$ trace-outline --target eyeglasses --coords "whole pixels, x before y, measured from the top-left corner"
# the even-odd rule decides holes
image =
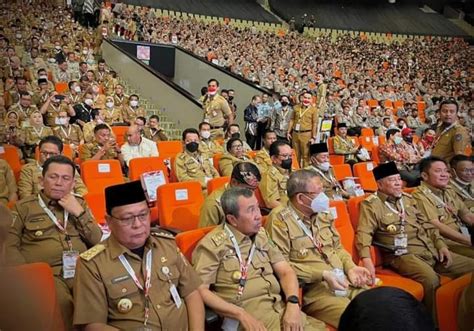
[[[464,169],[456,172],[458,172],[464,174],[474,173],[474,168],[468,168],[466,169]]]
[[[121,226],[131,226],[135,220],[136,219],[137,219],[142,223],[148,221],[148,217],[150,213],[150,211],[148,210],[146,211],[141,213],[137,215],[133,215],[125,218],[119,218],[112,215],[109,216],[112,218],[113,218],[119,222]]]
[[[288,159],[293,155],[289,154],[278,154],[278,156],[282,157],[284,159]]]
[[[244,146],[241,144],[238,145],[232,145],[231,148],[240,149]]]
[[[46,158],[60,155],[60,153],[52,152],[41,151],[40,153],[41,155],[42,156]]]

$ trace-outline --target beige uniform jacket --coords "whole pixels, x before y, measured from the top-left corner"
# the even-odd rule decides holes
[[[113,235],[103,242],[82,254],[78,262],[74,286],[74,324],[79,325],[94,323],[104,323],[122,330],[136,330],[143,326],[145,306],[145,298],[143,293],[137,286],[120,261],[119,256],[123,254],[139,279],[143,287],[143,275],[146,269],[146,255],[148,251],[152,250],[152,263],[151,286],[149,296],[150,315],[147,325],[155,330],[187,330],[188,324],[187,308],[184,299],[201,285],[200,279],[177,247],[173,237],[170,233],[160,230],[152,232],[146,243],[143,259],[119,243]],[[181,298],[182,303],[179,309],[175,304],[170,293],[171,283],[175,286]],[[130,303],[130,308],[120,312],[119,307],[124,301]],[[165,270],[169,271],[166,275]]]
[[[474,180],[471,184],[467,185],[460,183],[454,179],[450,180],[449,188],[455,192],[458,196],[464,203],[467,206],[471,213],[474,213],[474,193],[473,189],[474,185]]]
[[[300,131],[310,131],[314,132],[318,124],[318,118],[319,114],[317,109],[312,106],[308,107],[304,107],[300,105],[295,105],[292,119],[293,121],[293,132],[297,133]]]
[[[13,172],[6,160],[0,159],[0,204],[8,204],[10,195],[14,192],[17,192],[16,180]]]
[[[161,129],[157,130],[148,127],[144,129],[144,134],[146,138],[151,140],[155,142],[160,141],[167,141],[168,139],[163,130]]]
[[[328,171],[324,171],[312,165],[309,166],[304,169],[315,171],[318,176],[323,184],[323,188],[324,192],[331,200],[335,200],[336,196],[342,197],[342,188],[338,181],[336,180],[333,169],[331,167]]]
[[[276,166],[272,165],[265,173],[262,173],[262,179],[259,185],[260,192],[265,203],[267,205],[272,201],[278,200],[282,204],[286,202],[288,199],[286,188],[287,188],[287,183],[289,176],[289,172],[286,170]]]
[[[126,106],[125,104],[122,109],[122,117],[124,121],[130,123],[134,123],[135,119],[140,116],[142,117],[146,117],[146,113],[145,109],[141,107],[133,108],[130,106]]]
[[[222,127],[224,124],[226,118],[231,118],[232,112],[226,99],[221,96],[217,94],[211,97],[206,96],[203,105],[204,115],[203,119],[211,125],[211,127]]]
[[[356,160],[355,155],[358,149],[349,137],[344,138],[340,137],[342,136],[336,135],[333,141],[335,154],[341,154],[345,156],[345,160]]]
[[[27,164],[23,166],[20,172],[20,177],[18,181],[18,191],[20,199],[24,199],[31,196],[36,196],[41,190],[40,184],[40,180],[42,176],[42,168],[37,162],[33,162]],[[74,192],[76,195],[83,196],[87,194],[87,189],[80,176],[78,172],[75,172],[75,177]]]
[[[102,147],[96,142],[92,142],[84,145],[79,156],[82,162],[83,161],[88,160],[92,158],[95,154],[97,154]],[[105,154],[101,157],[101,161],[102,160],[118,159],[118,155],[115,149],[108,149]]]
[[[380,192],[371,195],[361,202],[359,221],[356,237],[356,247],[361,258],[370,258],[370,245],[379,246],[383,256],[384,262],[388,264],[396,257],[394,253],[394,240],[396,236],[400,234],[401,224],[401,219],[398,214],[393,212],[385,203],[387,201],[391,207],[400,212],[400,200],[395,207],[395,199]],[[437,229],[426,218],[418,209],[416,202],[410,195],[403,193],[402,198],[404,209],[406,213],[405,232],[407,235],[407,244],[408,254],[413,254],[421,258],[431,265],[435,264],[439,249],[447,246]]]
[[[461,154],[465,154],[466,149],[470,142],[470,137],[468,132],[466,128],[460,124],[455,124],[451,129],[444,133],[443,134],[444,129],[439,125],[436,131],[436,136],[439,137],[434,146],[432,150],[432,156],[436,156],[441,158],[448,162],[456,155]]]
[[[215,155],[213,154],[224,153],[224,148],[213,140],[209,139],[207,140],[201,139],[199,146],[199,150],[202,154],[206,154],[208,158],[211,158]]]
[[[30,146],[34,146],[38,145],[41,139],[47,136],[54,135],[53,131],[50,127],[44,126],[39,129],[35,128],[31,126],[29,127],[24,128],[25,144]]]
[[[225,216],[221,204],[221,197],[224,192],[228,187],[228,183],[226,185],[214,191],[208,196],[206,198],[201,208],[200,213],[199,223],[198,227],[200,228],[217,225],[223,223],[225,220]]]
[[[122,112],[120,108],[114,106],[114,108],[110,109],[109,108],[105,108],[104,112],[104,121],[109,125],[111,125],[115,123],[123,123],[123,117]]]
[[[63,126],[57,126],[53,129],[54,135],[60,138],[64,145],[65,144],[74,144],[75,146],[79,146],[84,137],[82,130],[79,125],[75,124],[70,124],[67,128]]]
[[[203,189],[207,189],[207,180],[214,178],[219,177],[219,174],[215,168],[211,164],[208,158],[198,152],[195,157],[186,151],[177,155],[175,162],[175,171],[178,181],[182,182],[187,181],[196,181],[200,182]]]
[[[220,173],[222,176],[226,176],[230,177],[232,173],[234,166],[239,163],[244,162],[251,162],[253,163],[251,159],[243,154],[242,158],[238,158],[234,156],[229,153],[224,153],[226,154],[223,154],[219,161],[219,167]]]
[[[272,161],[269,154],[269,151],[264,148],[263,148],[257,152],[255,156],[255,161],[259,168],[261,173],[267,172],[271,167],[272,165]]]
[[[39,204],[37,195],[19,201],[15,206],[13,212],[13,221],[6,242],[6,251],[7,263],[11,265],[15,265],[38,262],[45,262],[51,266],[55,275],[60,275],[62,267],[62,252],[69,249],[66,240],[65,234],[60,231]],[[73,250],[83,252],[98,243],[101,239],[102,233],[83,199],[77,198],[85,211],[80,217],[76,217],[70,214],[68,219],[67,228],[67,233],[71,238]],[[50,207],[57,218],[62,221],[64,218],[64,209],[55,202],[49,199],[41,192],[40,194],[46,206]]]

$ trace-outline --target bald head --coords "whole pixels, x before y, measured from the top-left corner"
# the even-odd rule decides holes
[[[129,145],[137,145],[140,143],[141,139],[140,132],[140,128],[135,124],[133,124],[128,128],[127,133],[127,138]]]

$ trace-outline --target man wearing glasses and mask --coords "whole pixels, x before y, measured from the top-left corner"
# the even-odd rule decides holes
[[[204,308],[202,300],[197,290],[201,283],[200,279],[177,247],[172,235],[164,230],[150,231],[150,213],[140,180],[109,187],[105,190],[107,222],[112,234],[109,238],[79,256],[74,287],[74,302],[75,306],[74,325],[84,326],[88,329],[115,330],[204,330]]]
[[[329,199],[324,192],[321,180],[316,172],[309,170],[300,170],[291,174],[287,184],[289,202],[275,209],[270,213],[266,227],[270,237],[296,272],[298,279],[304,281],[304,296],[302,309],[309,315],[336,327],[338,326],[340,317],[352,298],[362,291],[365,286],[371,283],[370,273],[367,269],[354,264],[351,254],[342,247],[339,235],[334,226],[334,218],[329,209]]]

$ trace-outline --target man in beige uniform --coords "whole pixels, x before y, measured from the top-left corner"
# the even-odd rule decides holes
[[[255,161],[259,167],[262,173],[263,173],[267,172],[272,165],[272,161],[270,157],[269,150],[272,143],[277,140],[276,132],[268,130],[266,131],[265,131],[262,138],[263,138],[263,147],[256,153],[255,157]]]
[[[159,117],[156,115],[151,115],[148,122],[148,127],[144,127],[144,135],[146,138],[151,140],[155,142],[160,141],[166,141],[169,139],[168,138],[164,132],[164,131],[160,126],[159,121]]]
[[[436,316],[435,299],[436,290],[440,285],[439,273],[451,277],[457,277],[474,270],[474,260],[470,258],[449,252],[446,244],[436,228],[418,209],[416,202],[412,197],[402,191],[402,182],[394,161],[377,166],[373,171],[378,187],[377,193],[372,194],[361,203],[355,244],[364,266],[371,272],[373,280],[375,276],[375,269],[371,258],[370,245],[380,246],[384,264],[388,265],[401,275],[412,279],[421,283],[424,289],[424,304]]]
[[[79,156],[82,161],[89,160],[89,159],[96,160],[103,160],[118,159],[123,167],[124,162],[120,147],[118,145],[113,137],[112,137],[110,128],[104,123],[97,125],[94,129],[94,136],[95,138],[93,142],[85,144],[82,149]]]
[[[257,166],[250,162],[241,162],[234,167],[231,176],[229,185],[227,184],[211,193],[205,200],[200,212],[199,226],[200,228],[204,227],[217,225],[223,223],[225,220],[225,216],[222,209],[221,202],[222,195],[229,187],[246,187],[254,191],[256,190],[261,179],[261,175]]]
[[[288,132],[288,140],[292,139],[292,145],[295,150],[297,159],[301,167],[306,167],[309,163],[309,144],[316,141],[319,117],[318,110],[311,104],[312,100],[312,96],[310,92],[303,93],[302,105],[296,105],[294,109],[293,116],[290,122]]]
[[[456,192],[456,193],[461,199],[469,209],[471,213],[474,213],[474,163],[472,159],[464,155],[456,155],[450,160],[451,172],[452,176],[450,180],[449,187]]]
[[[459,107],[455,100],[446,100],[441,102],[439,108],[439,114],[441,123],[438,126],[436,130],[436,136],[431,155],[439,157],[443,159],[448,163],[452,157],[459,154],[465,154],[467,148],[470,143],[470,137],[467,129],[457,122],[458,118],[457,114]]]
[[[14,203],[18,198],[17,193],[17,189],[16,180],[13,172],[10,166],[6,160],[0,159],[0,205],[5,205]]]
[[[136,118],[140,116],[142,117],[146,117],[146,112],[144,108],[139,106],[139,99],[138,95],[134,94],[131,94],[128,100],[128,105],[124,105],[122,109],[122,117],[124,122],[129,124],[133,124],[134,123]]]
[[[327,102],[326,98],[327,90],[327,85],[324,81],[324,74],[320,72],[316,75],[316,80],[318,85],[317,90],[317,108],[320,115],[324,116],[325,113],[327,109]]]
[[[471,213],[461,198],[448,186],[449,182],[449,171],[445,161],[436,157],[430,157],[422,160],[420,164],[420,169],[422,181],[420,186],[417,187],[413,193],[413,197],[416,201],[419,209],[425,216],[439,231],[451,251],[474,259],[474,249],[471,235],[473,224],[474,226],[474,214]]]
[[[45,117],[46,125],[47,125],[53,128],[59,125],[57,119],[61,111],[66,111],[69,116],[74,116],[75,112],[73,108],[68,99],[61,99],[61,97],[57,92],[53,92],[52,94],[42,106],[40,109],[41,114]]]
[[[54,135],[61,139],[62,142],[71,146],[72,150],[76,153],[74,154],[77,155],[79,145],[84,144],[84,138],[82,130],[80,126],[76,124],[70,124],[70,117],[66,111],[59,111],[57,119],[59,124],[53,129]]]
[[[288,181],[287,188],[289,199],[288,203],[272,210],[268,218],[266,228],[270,237],[296,272],[299,280],[304,282],[303,293],[303,310],[309,315],[337,327],[341,316],[351,299],[364,289],[360,289],[372,282],[370,271],[353,263],[352,257],[341,245],[339,234],[334,226],[334,218],[329,210],[329,199],[323,191],[323,186],[317,174],[309,170],[300,170],[292,173]],[[337,272],[342,275],[339,279]]]
[[[326,195],[332,200],[339,200],[348,199],[350,196],[343,188],[341,184],[339,183],[335,177],[334,172],[329,162],[329,157],[328,148],[326,143],[319,143],[310,145],[310,157],[311,165],[305,169],[311,170],[317,173],[321,180],[323,184],[323,188]]]
[[[216,140],[211,139],[211,127],[209,123],[205,122],[201,122],[199,125],[200,142],[199,147],[200,152],[206,155],[212,161],[214,154],[224,153],[224,148],[215,141]]]
[[[61,155],[63,149],[63,145],[59,138],[55,136],[47,136],[41,140],[38,147],[40,156],[38,161],[29,163],[23,166],[20,172],[20,177],[18,183],[19,198],[24,199],[30,196],[36,196],[41,190],[41,174],[43,165],[47,159],[53,156]],[[87,189],[81,178],[79,173],[75,172],[74,178],[73,193],[77,196],[83,196],[87,193]]]
[[[208,82],[207,94],[203,101],[203,108],[204,112],[203,121],[209,123],[211,127],[211,136],[213,139],[222,137],[224,133],[223,128],[225,121],[227,120],[228,125],[233,124],[233,115],[228,103],[225,98],[218,94],[219,82],[214,79],[210,79]]]
[[[286,185],[291,170],[292,160],[292,150],[289,144],[284,141],[278,140],[271,144],[269,151],[270,157],[272,161],[272,165],[266,172],[262,172],[262,179],[259,186],[260,191],[266,207],[272,209],[287,201]]]
[[[74,325],[92,329],[107,330],[204,330],[204,309],[202,300],[197,290],[201,282],[198,276],[179,250],[171,234],[162,230],[150,231],[150,213],[140,180],[109,187],[105,189],[107,221],[111,231],[111,237],[80,255],[74,286]]]
[[[351,139],[347,135],[347,127],[346,123],[338,123],[337,128],[337,135],[334,137],[333,144],[335,154],[344,155],[345,159],[345,163],[352,165],[358,162],[356,154],[359,150],[358,146],[355,146]]]
[[[55,278],[55,284],[60,308],[66,328],[71,330],[73,309],[72,294],[72,281],[74,277],[76,260],[79,254],[101,241],[102,232],[93,218],[84,200],[76,197],[71,193],[74,183],[75,166],[73,162],[64,156],[54,156],[44,162],[41,183],[43,190],[38,194],[19,201],[15,206],[13,213],[13,220],[7,240],[6,254],[8,263],[12,265],[39,262],[45,262],[52,267]]]
[[[175,165],[175,171],[178,181],[199,181],[205,195],[207,191],[207,182],[213,178],[219,177],[219,173],[217,171],[211,164],[206,156],[199,151],[199,134],[197,130],[193,128],[189,128],[184,130],[182,134],[184,151],[176,156]]]
[[[219,171],[222,176],[230,176],[235,165],[241,162],[254,162],[250,157],[245,154],[244,149],[243,141],[239,138],[230,138],[226,143],[226,149],[227,153],[224,153],[219,160],[218,165]]]
[[[298,304],[298,285],[295,273],[261,227],[262,218],[256,197],[250,189],[238,187],[227,189],[221,199],[226,221],[208,234],[199,242],[193,254],[193,265],[203,281],[200,292],[206,305],[225,318],[222,327],[225,330],[325,330],[324,323],[311,318],[302,313]],[[286,306],[280,294],[283,289],[286,299]],[[212,291],[208,288],[212,285]]]

